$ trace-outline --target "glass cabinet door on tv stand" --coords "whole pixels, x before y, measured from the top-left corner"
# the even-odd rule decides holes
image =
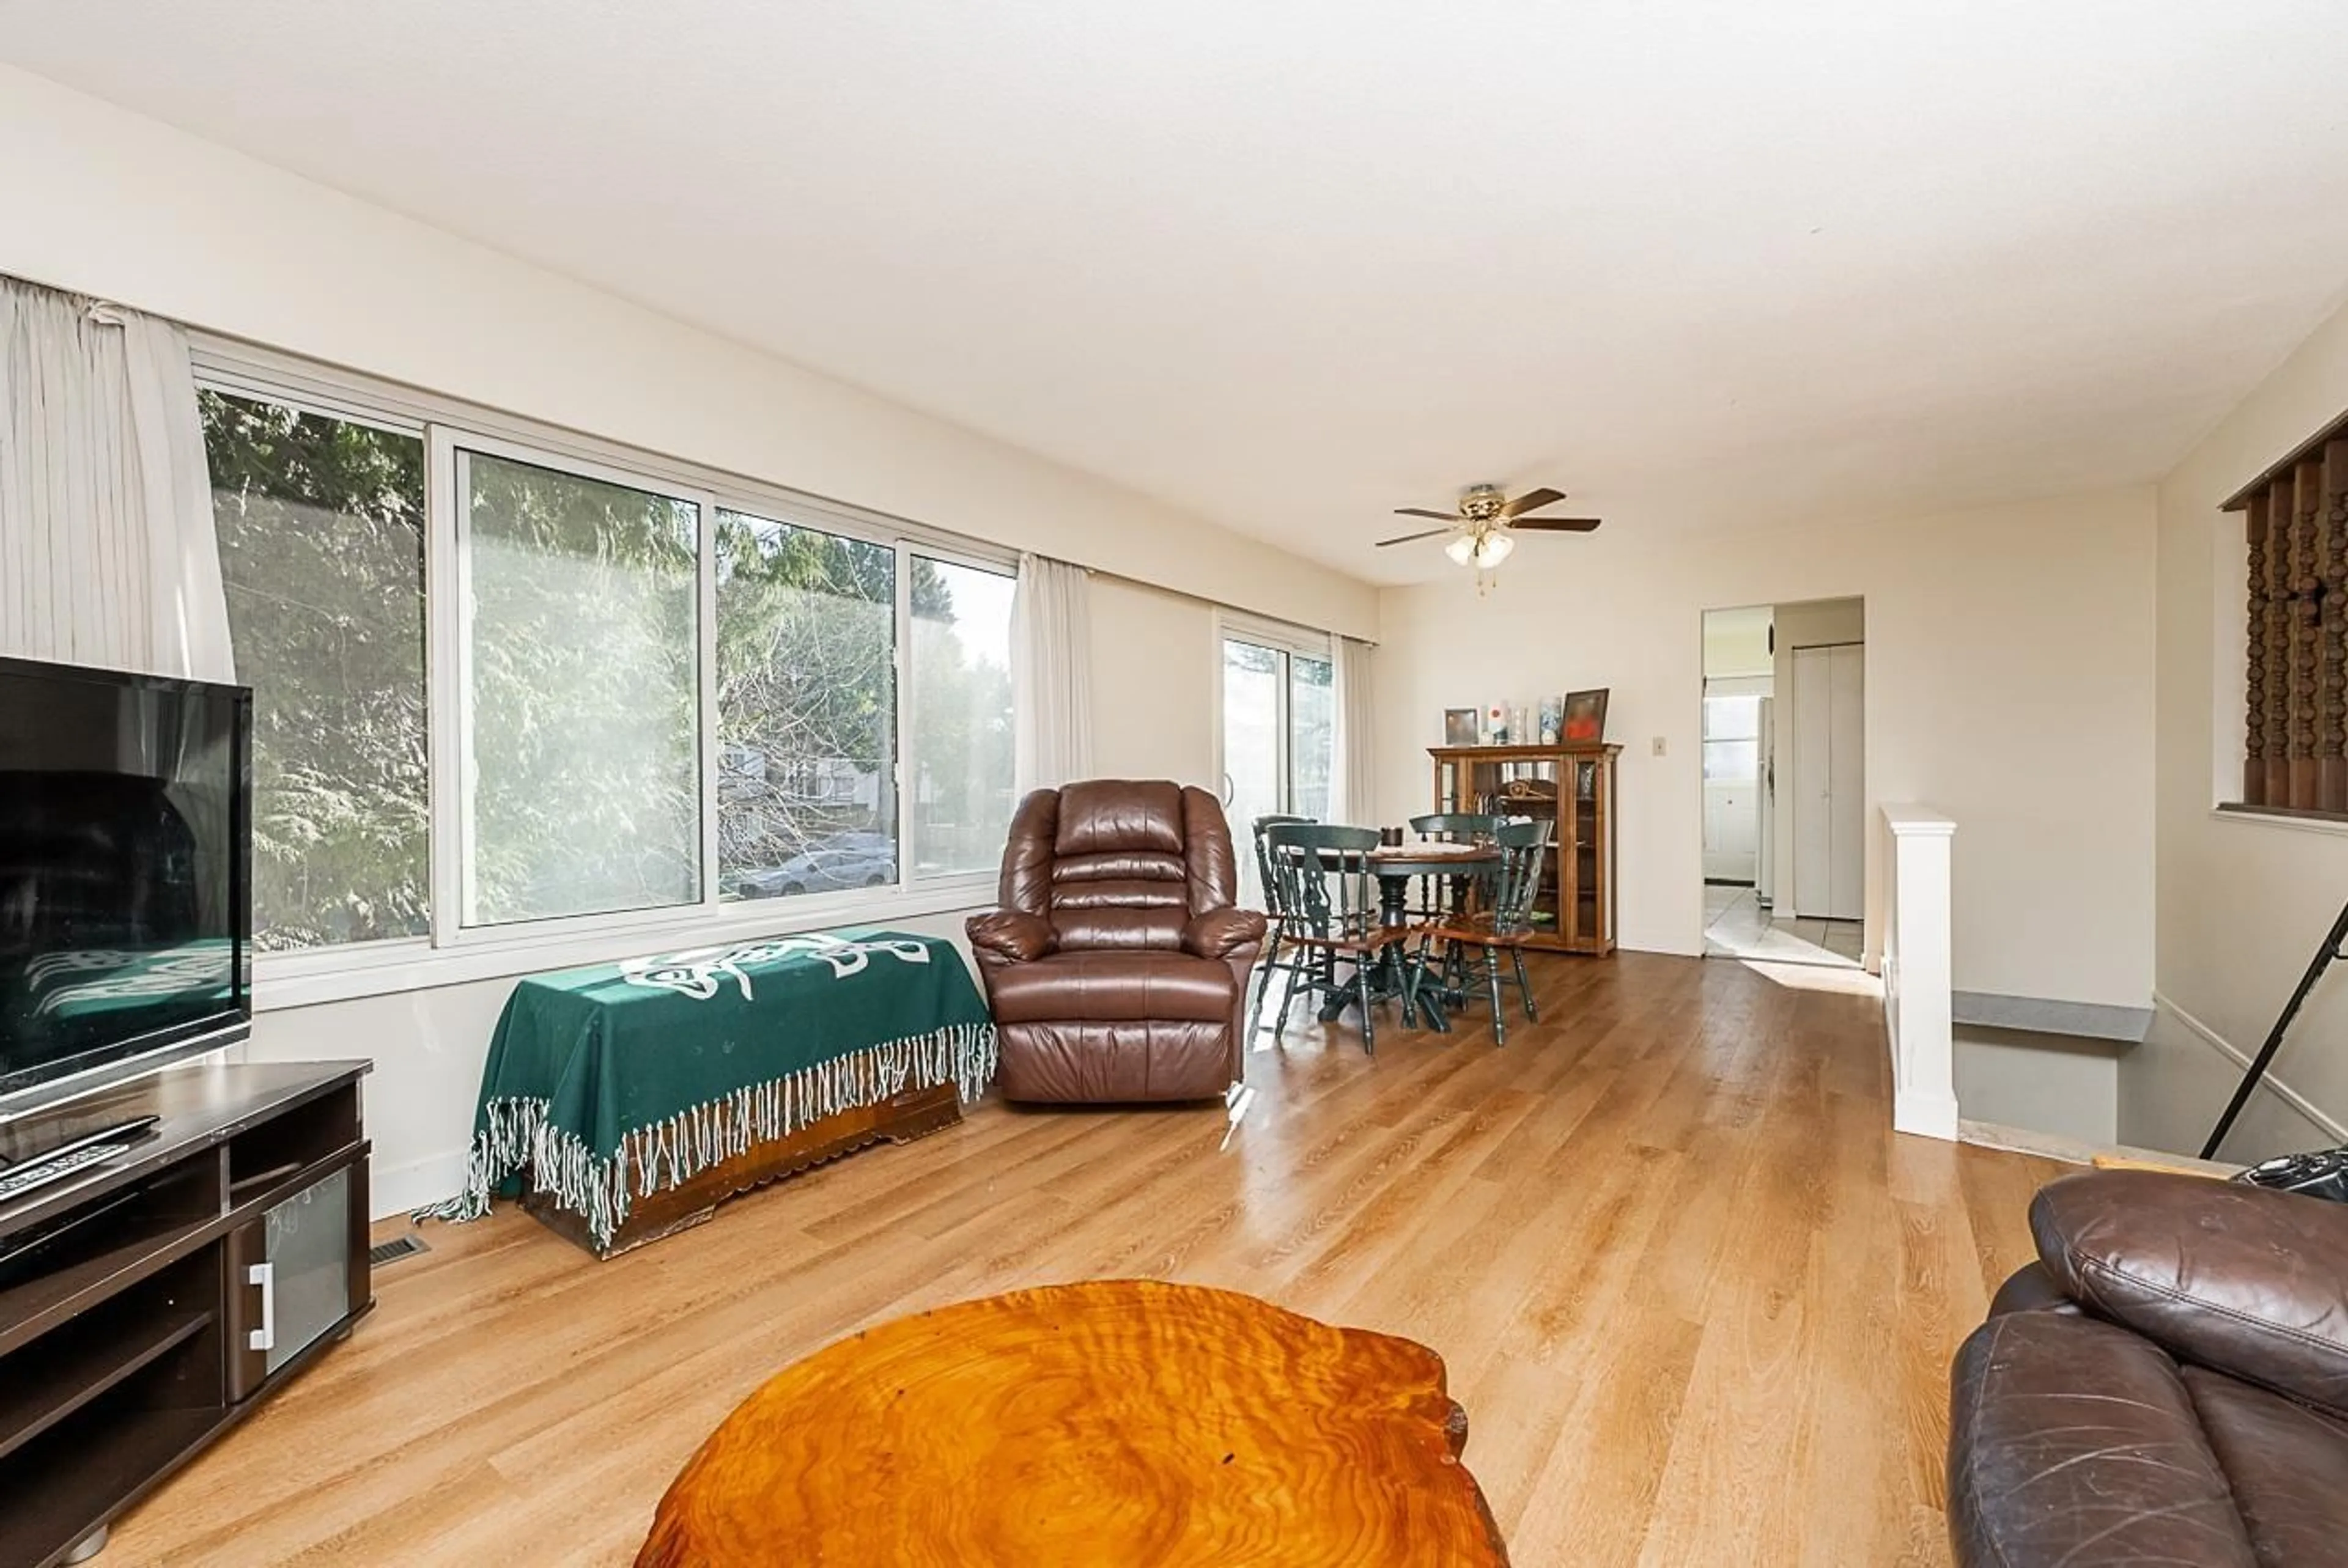
[[[1548,818],[1556,824],[1534,907],[1535,931],[1530,946],[1595,956],[1611,953],[1616,946],[1614,802],[1618,744],[1561,743],[1429,748],[1434,775],[1434,810]]]

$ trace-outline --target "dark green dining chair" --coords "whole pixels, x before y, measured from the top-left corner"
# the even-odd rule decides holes
[[[1409,819],[1411,828],[1424,838],[1465,842],[1488,837],[1506,818],[1495,814],[1449,812],[1423,815]]]
[[[1486,895],[1476,909],[1435,918],[1420,927],[1416,961],[1409,967],[1412,999],[1429,973],[1429,949],[1437,939],[1445,944],[1442,974],[1459,973],[1456,961],[1480,948],[1496,1045],[1505,1045],[1506,1028],[1499,954],[1508,952],[1519,999],[1529,1021],[1539,1018],[1522,958],[1526,939],[1535,931],[1531,915],[1540,892],[1553,824],[1546,819],[1500,821],[1490,834],[1500,860],[1486,880]]]
[[[1264,833],[1272,904],[1281,921],[1286,979],[1274,1022],[1275,1039],[1281,1034],[1299,988],[1325,995],[1324,1016],[1353,1002],[1360,1003],[1365,1053],[1375,1051],[1375,978],[1387,938],[1380,909],[1376,877],[1368,855],[1380,842],[1375,828],[1289,823],[1270,827]],[[1338,966],[1350,963],[1351,973],[1339,979]]]
[[[1272,827],[1311,824],[1312,818],[1284,814],[1269,814],[1253,818],[1251,826],[1253,854],[1267,918],[1267,935],[1256,975],[1256,988],[1250,1009],[1250,1040],[1259,1028],[1262,1008],[1274,972],[1286,969],[1294,958],[1283,962],[1282,941],[1283,917],[1274,904],[1274,882],[1265,835]]]

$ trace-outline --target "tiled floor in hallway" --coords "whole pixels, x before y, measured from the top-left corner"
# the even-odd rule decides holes
[[[1706,954],[1792,963],[1807,963],[1849,968],[1859,966],[1864,930],[1860,922],[1793,917],[1775,918],[1761,907],[1753,886],[1706,885]]]

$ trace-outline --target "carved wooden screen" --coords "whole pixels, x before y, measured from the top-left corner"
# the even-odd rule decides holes
[[[2348,434],[2337,424],[2226,503],[2245,515],[2249,588],[2242,805],[2348,815]]]

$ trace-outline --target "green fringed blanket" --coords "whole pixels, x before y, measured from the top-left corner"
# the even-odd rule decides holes
[[[880,931],[804,934],[553,973],[521,980],[502,1013],[485,1065],[464,1191],[417,1216],[466,1221],[486,1214],[493,1190],[516,1191],[520,1171],[582,1217],[599,1245],[608,1245],[635,1198],[668,1189],[722,1162],[844,1109],[880,1102],[905,1091],[954,1082],[966,1102],[982,1093],[994,1069],[994,1035],[987,1010],[959,955],[944,939]]]

